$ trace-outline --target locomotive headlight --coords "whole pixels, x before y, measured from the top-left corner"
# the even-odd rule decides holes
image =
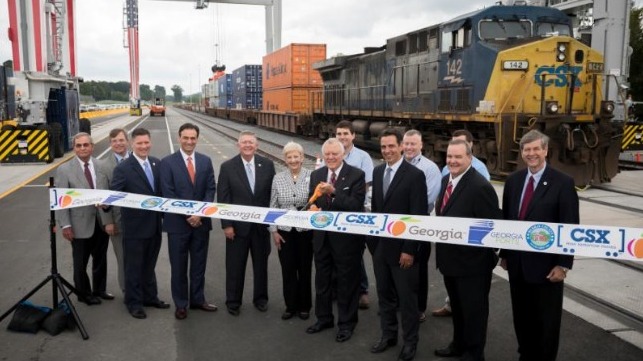
[[[613,101],[602,101],[601,104],[601,113],[604,114],[610,115],[611,114],[614,112],[615,106]]]
[[[557,114],[559,110],[559,106],[557,101],[547,101],[546,104],[546,110],[548,114]]]
[[[556,52],[556,59],[558,62],[562,62],[566,61],[567,57],[568,45],[565,43],[557,43]]]

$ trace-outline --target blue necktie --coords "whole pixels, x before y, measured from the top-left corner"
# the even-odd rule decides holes
[[[248,163],[246,163],[246,171],[250,187],[253,193],[254,193],[255,180],[254,177],[252,166],[252,164]]]
[[[149,183],[152,189],[153,191],[154,189],[154,177],[150,166],[148,161],[146,160],[144,163],[143,168]]]

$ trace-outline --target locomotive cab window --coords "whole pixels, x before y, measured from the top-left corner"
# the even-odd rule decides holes
[[[571,36],[570,28],[569,25],[565,24],[546,22],[539,22],[536,26],[536,34],[540,36],[550,34],[554,34]]]
[[[451,50],[453,43],[453,33],[451,32],[443,32],[442,37],[442,43],[441,50],[443,53],[447,53]]]
[[[523,19],[517,20],[487,19],[479,21],[479,32],[481,40],[498,40],[528,38],[532,36],[532,24],[530,20]]]
[[[396,56],[401,56],[406,55],[406,52],[407,44],[406,40],[399,40],[401,41],[397,41],[395,45],[395,52]]]
[[[469,26],[465,26],[460,28],[455,31],[447,31],[443,32],[442,39],[442,53],[449,52],[456,49],[461,49],[470,45],[471,45],[472,35],[472,30]]]

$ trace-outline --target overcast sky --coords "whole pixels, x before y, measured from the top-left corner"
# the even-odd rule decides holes
[[[173,1],[139,0],[140,83],[152,86],[163,85],[169,94],[172,85],[178,84],[189,94],[198,92],[211,74],[211,66],[215,63],[217,50],[220,54],[219,60],[226,65],[228,73],[245,64],[261,64],[265,49],[265,8],[261,6],[223,4],[211,4],[205,10],[195,10],[195,1]],[[494,4],[492,0],[329,0],[283,0],[282,46],[292,43],[326,43],[328,56],[340,53],[349,54],[361,52],[364,46],[382,46],[388,38],[443,21],[473,10]],[[76,0],[77,11],[78,63],[78,75],[88,80],[129,81],[129,64],[127,52],[123,47],[123,0]],[[0,0],[0,62],[11,58],[11,45],[7,37],[7,1]]]

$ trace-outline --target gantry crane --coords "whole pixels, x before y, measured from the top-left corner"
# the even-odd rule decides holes
[[[196,9],[203,9],[207,8],[209,3],[222,3],[248,5],[256,5],[265,6],[266,34],[266,53],[270,53],[280,48],[281,48],[282,9],[282,0],[153,0],[156,1],[170,1],[193,2]]]

